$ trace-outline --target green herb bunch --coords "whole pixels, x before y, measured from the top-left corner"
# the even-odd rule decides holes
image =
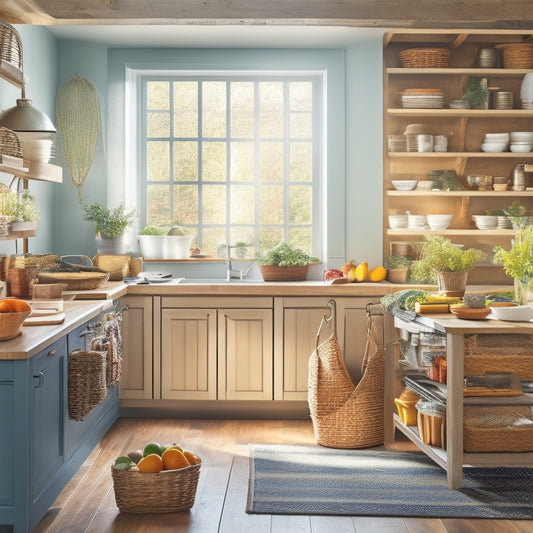
[[[95,232],[97,236],[108,239],[120,237],[132,223],[133,225],[135,210],[127,211],[124,203],[115,208],[104,207],[97,203],[87,205],[83,206],[83,219],[95,224]]]
[[[514,241],[510,250],[506,250],[500,246],[496,246],[494,249],[495,254],[493,260],[494,264],[502,265],[506,274],[519,280],[533,277],[533,225],[520,228],[515,236]]]
[[[413,279],[420,282],[435,283],[437,280],[437,273],[442,272],[467,272],[473,269],[478,261],[486,260],[486,254],[482,251],[474,248],[462,249],[452,244],[450,240],[438,235],[426,235],[424,238],[424,244],[421,250],[420,258],[412,263],[411,268],[411,275]]]
[[[140,231],[139,231],[138,235],[154,235],[158,236],[167,235],[168,231],[166,228],[162,228],[153,226],[147,226]]]
[[[412,262],[412,261],[409,257],[395,254],[392,254],[385,259],[384,266],[387,270],[400,269],[405,268],[409,268]]]
[[[304,266],[313,263],[318,262],[318,258],[311,256],[302,250],[286,243],[280,243],[279,245],[267,251],[259,257],[258,264],[262,265],[289,266]]]

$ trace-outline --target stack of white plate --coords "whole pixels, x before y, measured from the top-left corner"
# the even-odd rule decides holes
[[[503,152],[508,150],[509,146],[509,133],[487,133],[482,143],[481,147],[484,152]]]
[[[489,230],[496,229],[498,225],[498,216],[486,215],[473,215],[474,222],[478,229],[483,230]]]
[[[531,152],[533,147],[533,132],[510,132],[510,151],[517,153]]]
[[[408,229],[413,229],[417,230],[422,229],[420,230],[426,229],[427,220],[427,216],[425,215],[408,215]]]
[[[444,103],[444,93],[439,89],[406,89],[402,94],[402,108],[420,108],[427,109],[442,108]]]

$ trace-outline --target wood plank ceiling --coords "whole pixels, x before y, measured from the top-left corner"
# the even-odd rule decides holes
[[[358,27],[452,29],[461,28],[515,30],[533,29],[533,12],[531,0],[297,0],[36,0],[1,0],[0,5],[0,18],[9,22],[42,25],[69,24],[278,24],[338,25]]]

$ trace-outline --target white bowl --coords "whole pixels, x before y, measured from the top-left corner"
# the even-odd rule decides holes
[[[511,142],[521,141],[526,142],[532,143],[533,145],[533,132],[510,132],[509,138]]]
[[[447,229],[452,220],[453,214],[427,214],[427,222],[431,230],[439,230],[439,231]]]
[[[485,135],[485,142],[489,143],[500,142],[508,143],[510,138],[510,134],[508,133],[488,133],[486,134]]]
[[[416,187],[417,183],[417,180],[393,180],[392,183],[393,187],[397,190],[402,191],[408,191],[412,190]]]
[[[413,229],[425,229],[425,227],[427,223],[427,219],[426,215],[408,215],[408,228]]]
[[[418,190],[422,190],[427,191],[431,190],[433,185],[433,181],[427,180],[421,180],[420,182],[419,180],[416,189]]]
[[[516,306],[512,307],[491,307],[491,317],[495,318],[499,320],[514,321],[528,321],[533,319],[533,307],[529,306]]]
[[[529,144],[525,143],[523,144],[519,144],[511,143],[510,146],[510,151],[514,153],[524,153],[531,152],[532,148],[533,148],[533,144]]]
[[[478,229],[488,230],[491,229],[496,229],[498,224],[498,217],[490,215],[473,215],[472,217]]]
[[[408,216],[406,215],[389,215],[389,225],[391,229],[403,229],[407,228],[408,224]]]
[[[481,145],[481,149],[485,152],[492,153],[499,152],[503,152],[508,149],[506,148],[508,147],[507,143],[503,142],[486,142]]]

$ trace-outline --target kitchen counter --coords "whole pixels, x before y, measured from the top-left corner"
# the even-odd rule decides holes
[[[32,357],[36,354],[80,325],[96,316],[102,311],[112,308],[112,299],[101,300],[88,302],[86,301],[65,301],[64,306],[65,318],[64,322],[58,325],[24,326],[21,335],[13,339],[5,341],[0,341],[0,360],[10,360],[27,359]]]

